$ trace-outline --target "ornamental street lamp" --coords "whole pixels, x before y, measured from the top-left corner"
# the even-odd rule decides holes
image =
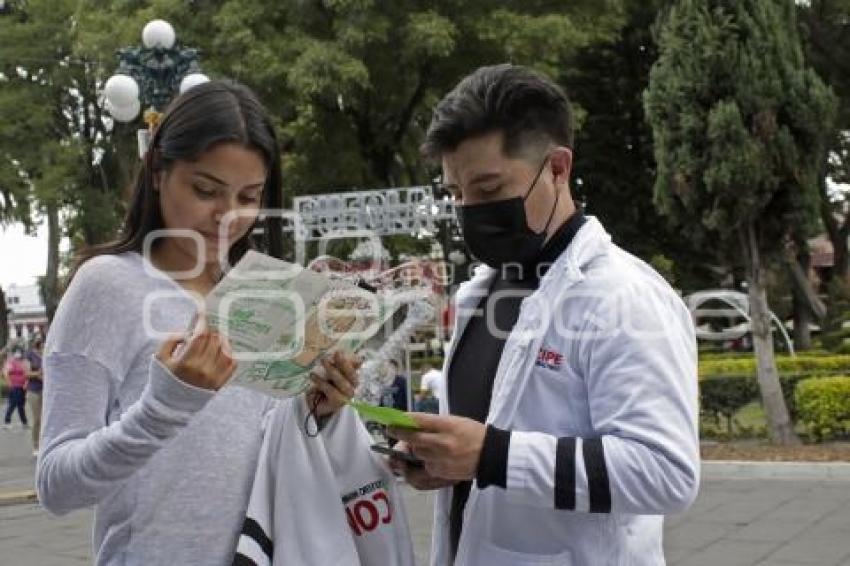
[[[145,26],[142,33],[143,47],[129,47],[118,50],[119,66],[114,75],[107,80],[104,88],[105,106],[115,120],[122,122],[131,122],[138,116],[143,105],[147,106],[143,117],[148,129],[139,130],[139,146],[140,156],[144,156],[151,131],[158,122],[164,109],[172,97],[210,79],[201,72],[198,62],[199,50],[178,45],[173,27],[165,20],[153,20]]]

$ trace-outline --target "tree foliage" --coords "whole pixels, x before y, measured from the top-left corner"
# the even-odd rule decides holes
[[[664,273],[681,288],[691,290],[715,284],[719,278],[715,268],[718,262],[713,249],[703,246],[667,225],[652,203],[655,178],[652,131],[645,119],[642,95],[649,82],[649,71],[657,57],[657,47],[651,28],[660,10],[669,4],[669,0],[626,3],[624,25],[614,38],[596,41],[581,50],[571,65],[559,74],[573,101],[583,109],[585,115],[576,139],[574,192],[585,205],[587,212],[599,217],[616,242],[657,267],[665,266]]]
[[[678,0],[658,26],[659,57],[650,74],[650,84],[645,94],[646,113],[653,130],[657,174],[654,199],[661,212],[676,226],[706,244],[712,243],[731,260],[746,265],[754,343],[759,369],[759,383],[774,439],[781,442],[796,442],[775,367],[766,292],[766,267],[770,259],[783,256],[791,242],[816,224],[820,166],[836,107],[833,93],[805,63],[797,27],[795,5],[791,0]]]
[[[492,2],[447,0],[438,1],[406,0],[258,0],[254,2],[232,0],[223,2],[89,2],[81,21],[80,43],[88,57],[111,52],[123,45],[134,43],[145,21],[159,16],[173,23],[181,40],[202,50],[202,66],[211,75],[235,78],[254,88],[276,117],[284,140],[285,182],[288,196],[332,190],[427,183],[431,174],[417,152],[435,102],[464,75],[479,65],[506,61],[527,64],[556,75],[579,48],[616,34],[622,19],[621,1],[563,3],[546,0],[501,2],[495,11]]]
[[[139,44],[142,27],[153,18],[167,19],[174,26],[180,42],[200,49],[202,69],[210,76],[235,78],[253,88],[271,111],[283,140],[284,180],[287,199],[297,194],[429,183],[433,171],[421,158],[418,150],[434,103],[463,76],[479,65],[506,61],[527,64],[556,76],[581,47],[615,36],[622,21],[622,0],[559,2],[551,0],[505,1],[496,8],[486,1],[360,0],[231,0],[221,1],[29,0],[0,22],[3,87],[0,104],[4,117],[16,114],[0,137],[0,218],[31,223],[45,213],[48,202],[66,210],[64,227],[76,246],[104,241],[113,235],[123,211],[123,192],[137,163],[134,130],[143,124],[116,125],[103,110],[101,88],[117,66],[116,49]]]
[[[833,247],[833,267],[825,273],[828,280],[835,276],[845,284],[850,276],[850,251],[847,246],[850,235],[850,205],[845,191],[831,191],[827,181],[827,176],[839,183],[850,183],[850,106],[850,25],[850,0],[814,0],[797,4],[807,58],[818,73],[831,87],[838,97],[838,114],[829,137],[828,153],[822,158],[820,186],[821,221]]]
[[[0,192],[14,191],[15,218],[29,226],[50,207],[63,208],[68,212],[68,233],[90,244],[102,241],[111,235],[121,211],[119,183],[126,180],[126,160],[121,157],[127,146],[116,145],[112,135],[112,121],[104,114],[99,97],[103,73],[95,63],[76,54],[74,16],[79,3],[69,0],[22,3],[11,15],[0,20],[0,34],[5,39],[0,45],[0,114],[5,119],[0,134]]]
[[[684,0],[674,7],[660,30],[661,54],[653,69],[645,100],[648,117],[653,128],[658,173],[655,188],[655,200],[661,211],[677,225],[702,233],[703,241],[720,241],[736,254],[740,248],[739,230],[749,225],[756,226],[762,251],[780,251],[791,226],[813,225],[817,208],[818,160],[825,151],[824,133],[833,122],[834,96],[813,71],[804,65],[801,46],[794,25],[793,3],[776,0],[765,2],[699,2]]]

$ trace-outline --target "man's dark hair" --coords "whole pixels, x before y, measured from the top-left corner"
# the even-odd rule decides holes
[[[562,89],[550,79],[528,68],[509,64],[482,67],[465,77],[435,108],[422,150],[427,157],[436,158],[446,152],[452,151],[466,139],[498,130],[504,131],[504,151],[506,155],[515,156],[530,145],[553,143],[573,148],[573,115],[568,97]]]

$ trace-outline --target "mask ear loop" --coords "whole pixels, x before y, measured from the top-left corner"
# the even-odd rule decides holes
[[[526,194],[523,198],[523,201],[526,201],[536,186],[545,166],[548,161],[549,157],[547,156],[543,161],[533,181]]]
[[[545,234],[548,229],[556,211],[560,196],[560,191],[556,191],[556,199],[545,226],[537,235]],[[548,160],[549,160],[548,155],[544,160],[532,184],[523,199],[524,203],[536,186]]]
[[[547,231],[553,218],[558,206],[560,194],[561,191],[556,189],[556,199],[549,217],[545,226],[541,232],[541,234],[545,234]]]

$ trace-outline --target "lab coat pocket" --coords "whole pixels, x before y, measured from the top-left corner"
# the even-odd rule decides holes
[[[470,563],[492,566],[574,566],[573,553],[569,550],[553,555],[543,555],[517,552],[499,547],[489,541],[484,541],[478,546],[477,557]]]

